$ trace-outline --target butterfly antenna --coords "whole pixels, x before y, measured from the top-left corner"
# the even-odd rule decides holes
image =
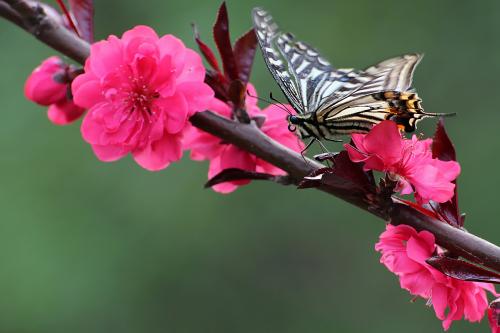
[[[270,93],[270,99],[276,103],[290,115],[292,115],[291,111],[281,102],[275,98],[273,96],[271,91]]]
[[[291,112],[282,104],[278,102],[278,104],[277,104],[274,102],[268,100],[264,98],[253,95],[247,90],[247,94],[248,96],[256,99],[260,101],[264,102],[268,104],[275,105],[289,114],[291,114]]]
[[[452,117],[458,115],[455,113],[430,113],[424,112],[422,113],[426,116],[437,117]]]

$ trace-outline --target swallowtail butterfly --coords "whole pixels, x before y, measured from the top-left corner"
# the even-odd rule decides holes
[[[419,54],[408,54],[386,60],[364,70],[346,69],[335,69],[321,56],[317,50],[303,42],[296,40],[292,34],[281,32],[270,14],[261,8],[254,8],[253,13],[254,26],[263,55],[268,68],[289,102],[298,114],[288,116],[289,129],[293,131],[297,128],[300,137],[335,141],[336,136],[352,133],[366,133],[376,124],[387,119],[393,120],[403,129],[408,132],[414,131],[419,120],[426,117],[445,115],[425,113],[421,105],[421,100],[411,87],[414,69],[423,57]]]

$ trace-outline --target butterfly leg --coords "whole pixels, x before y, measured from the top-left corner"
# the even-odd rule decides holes
[[[336,155],[338,153],[333,153],[329,151],[325,145],[319,140],[316,139],[323,153],[319,154],[313,156],[314,159],[320,162],[322,162],[326,161],[328,167],[330,168],[332,167],[330,164],[330,158]]]
[[[306,158],[305,155],[306,152],[308,148],[310,148],[311,145],[317,140],[316,138],[312,138],[311,140],[300,153],[305,163],[306,162],[309,166],[309,163]]]

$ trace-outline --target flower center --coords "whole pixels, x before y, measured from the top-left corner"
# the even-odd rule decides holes
[[[150,89],[148,85],[144,83],[144,79],[140,75],[140,77],[131,79],[131,86],[126,96],[126,102],[131,112],[139,112],[146,113],[149,115],[155,114],[154,106],[153,104],[154,100],[160,97],[160,95],[157,91]]]

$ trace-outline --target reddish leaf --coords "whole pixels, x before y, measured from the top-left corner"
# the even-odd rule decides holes
[[[67,8],[63,0],[56,0],[59,6],[63,12],[70,27],[79,37],[81,37],[77,28],[73,21],[73,20],[70,13]]]
[[[456,153],[453,144],[448,136],[444,127],[444,122],[442,118],[438,122],[434,136],[432,146],[432,151],[433,157],[445,161],[456,161]]]
[[[195,40],[202,54],[209,64],[215,71],[220,72],[220,68],[217,60],[211,48],[203,42],[200,38],[197,27],[194,24],[192,25],[194,34]]]
[[[225,74],[227,76],[232,80],[238,79],[238,69],[233,52],[232,47],[230,40],[228,15],[226,5],[224,1],[220,7],[218,13],[216,21],[213,28],[214,39],[222,59],[222,62]]]
[[[311,173],[300,182],[298,186],[298,189],[302,189],[319,187],[322,183],[322,178],[323,174],[329,173],[333,172],[331,168],[325,168],[318,169],[314,171]]]
[[[488,309],[488,317],[491,329],[492,328],[492,333],[496,333],[500,332],[500,298],[497,298],[497,299],[491,302]]]
[[[453,144],[445,131],[443,118],[439,120],[433,140],[432,149],[433,157],[445,161],[456,161],[456,153]],[[464,223],[464,216],[461,216],[458,205],[458,187],[455,180],[455,188],[454,195],[450,201],[441,204],[433,202],[429,203],[430,206],[442,220],[455,227],[462,227]]]
[[[206,71],[205,82],[214,90],[216,98],[225,102],[229,101],[227,90],[227,86],[226,81],[223,75],[219,72],[214,71],[210,69]]]
[[[371,174],[364,171],[360,163],[353,163],[350,159],[347,151],[343,151],[333,157],[333,173],[331,176],[327,176],[324,180],[325,184],[336,187],[343,188],[347,190],[356,190],[366,192],[374,192],[375,188],[374,180]]]
[[[226,182],[230,181],[243,180],[267,180],[276,182],[283,185],[289,185],[294,183],[294,180],[288,176],[276,176],[268,174],[263,173],[253,172],[243,170],[235,168],[230,168],[222,171],[207,182],[203,187],[207,188]]]
[[[238,80],[233,80],[229,86],[228,95],[235,108],[239,108],[243,109],[245,108],[246,86],[242,81]]]
[[[426,260],[427,263],[441,272],[446,275],[453,278],[466,281],[486,282],[500,284],[500,274],[486,269],[463,260],[442,256],[435,256]]]
[[[248,83],[252,67],[257,46],[257,40],[254,29],[251,29],[237,40],[234,46],[234,56],[237,63],[239,74],[239,78],[244,84]]]
[[[81,37],[85,40],[90,43],[94,43],[94,11],[93,0],[69,0],[70,7],[73,14],[75,18]]]
[[[364,172],[361,165],[357,163],[353,163],[350,159],[346,151],[343,151],[334,155],[330,158],[333,164],[332,168],[321,169],[314,172],[306,178],[299,184],[299,188],[316,187],[320,185],[326,185],[338,189],[348,191],[352,193],[375,193],[375,184],[372,174]]]

